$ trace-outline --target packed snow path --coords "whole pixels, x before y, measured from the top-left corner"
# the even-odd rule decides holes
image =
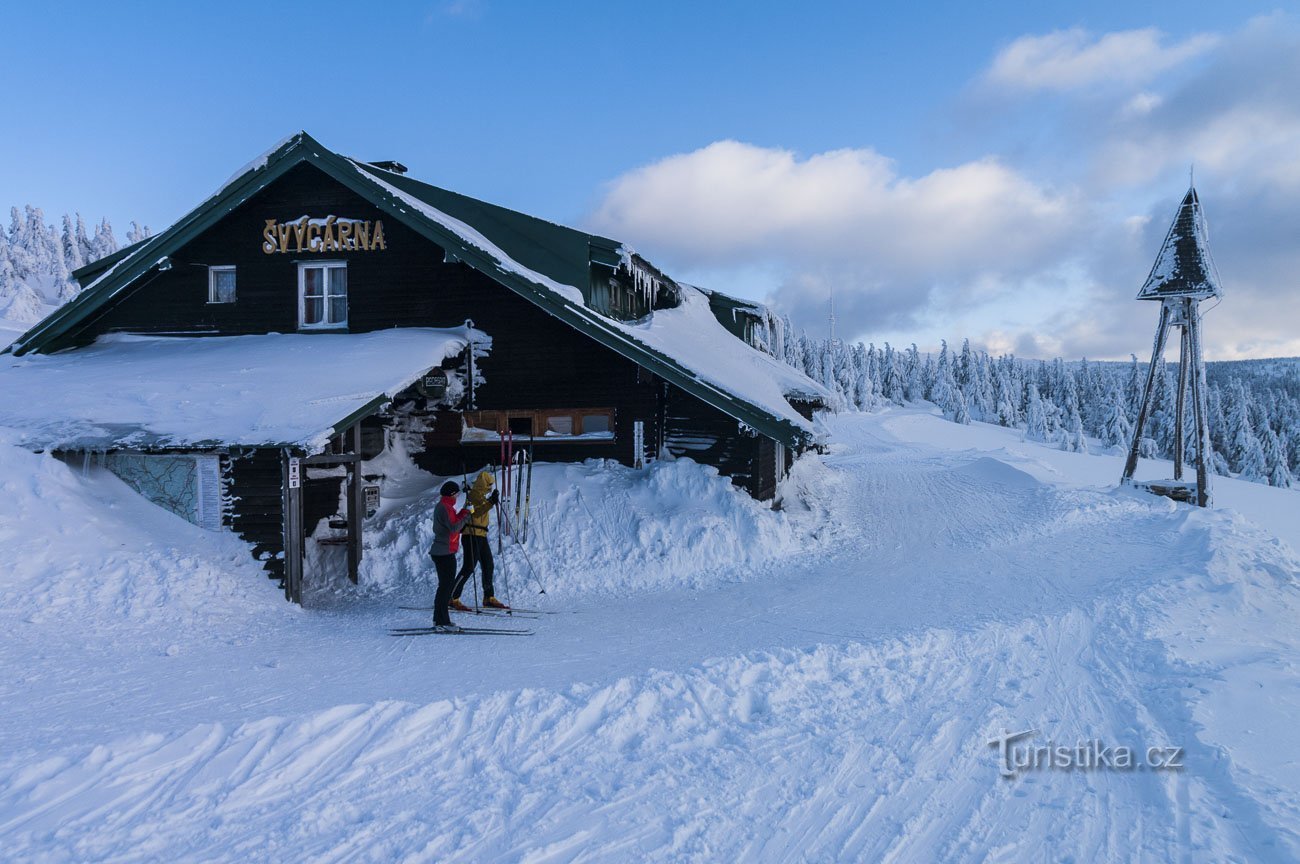
[[[220,859],[621,861],[626,860],[1296,860],[1300,847],[1300,745],[1290,726],[1300,701],[1295,559],[1274,537],[1229,512],[1206,513],[1106,486],[1119,459],[1061,454],[1022,444],[1007,430],[956,427],[919,412],[837,419],[832,453],[794,478],[811,510],[788,517],[803,545],[757,566],[713,573],[713,586],[555,603],[529,639],[390,638],[386,626],[422,617],[394,609],[414,597],[372,599],[318,612],[252,604],[238,621],[214,616],[180,633],[172,619],[96,620],[79,633],[53,608],[6,597],[3,700],[11,721],[1,726],[0,843],[19,859],[129,860],[196,855]],[[1181,771],[1039,769],[1002,779],[992,737],[1037,728],[1036,742],[1182,747]],[[1255,509],[1300,511],[1295,492],[1222,489]]]

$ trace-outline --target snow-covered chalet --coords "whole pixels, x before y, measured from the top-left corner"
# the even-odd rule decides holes
[[[432,474],[456,476],[499,461],[503,439],[532,444],[537,460],[611,459],[632,466],[668,453],[712,465],[758,499],[770,499],[795,455],[817,443],[810,416],[829,396],[818,384],[763,351],[772,319],[765,307],[675,281],[620,242],[572,229],[417,181],[397,162],[365,162],[337,154],[300,132],[251,163],[171,228],[75,272],[84,290],[13,343],[0,361],[0,426],[15,430],[23,447],[105,465],[156,502],[205,527],[239,533],[295,602],[300,600],[307,540],[345,546],[347,574],[356,581],[365,516],[383,489],[382,455],[399,450]]]

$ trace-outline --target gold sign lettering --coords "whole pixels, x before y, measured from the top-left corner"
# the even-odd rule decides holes
[[[265,219],[261,247],[264,254],[318,252],[385,251],[387,247],[382,220],[362,220],[340,217],[332,214],[322,218],[303,216],[298,219],[284,222],[274,219]]]

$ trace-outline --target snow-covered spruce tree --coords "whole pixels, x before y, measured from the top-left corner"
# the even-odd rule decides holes
[[[885,348],[884,379],[884,397],[894,404],[900,406],[904,404],[906,399],[906,388],[904,374],[900,356],[887,342]]]
[[[1050,441],[1051,431],[1047,411],[1036,384],[1032,383],[1027,385],[1028,395],[1028,407],[1026,411],[1026,420],[1025,439],[1030,441],[1045,442]]]
[[[1003,364],[999,363],[995,375],[996,420],[999,425],[1010,428],[1016,428],[1020,422],[1020,413],[1017,405],[1018,401],[1017,394],[1008,371]]]
[[[1063,379],[1062,408],[1062,422],[1058,437],[1061,449],[1071,452],[1087,452],[1087,444],[1079,406],[1077,386],[1073,375],[1068,373]]]
[[[961,392],[960,388],[953,387],[954,394],[950,419],[959,424],[968,425],[972,424],[972,418],[970,413],[966,396]]]
[[[60,243],[63,257],[70,272],[78,269],[86,264],[81,248],[76,237],[76,230],[69,215],[65,214],[62,218],[62,230]]]
[[[1295,482],[1288,465],[1288,460],[1278,436],[1272,429],[1266,427],[1263,431],[1262,443],[1266,478],[1269,485],[1284,488],[1291,488]]]
[[[111,226],[107,218],[103,218],[99,224],[91,241],[91,245],[93,256],[89,260],[97,260],[112,254],[117,251],[118,245]]]
[[[917,401],[923,398],[924,386],[922,380],[923,367],[916,343],[912,343],[906,353],[904,365],[904,376],[905,380],[904,391],[905,399],[909,401]]]
[[[1113,384],[1108,399],[1105,414],[1102,419],[1098,437],[1103,447],[1124,449],[1131,444],[1132,425],[1128,418],[1123,398],[1119,386]]]
[[[133,220],[126,236],[126,240],[129,245],[137,243],[149,238],[151,236],[151,232],[148,226],[141,226]],[[766,328],[766,319],[763,324]]]

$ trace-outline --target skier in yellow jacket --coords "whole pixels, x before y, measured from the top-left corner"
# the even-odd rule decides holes
[[[457,577],[449,608],[461,611],[470,611],[460,599],[464,587],[477,565],[481,566],[484,607],[503,609],[510,608],[494,596],[493,579],[494,563],[488,538],[489,517],[491,509],[497,505],[499,496],[494,488],[494,479],[490,472],[484,471],[479,474],[466,494],[466,503],[474,509],[469,522],[462,530],[463,562]]]

